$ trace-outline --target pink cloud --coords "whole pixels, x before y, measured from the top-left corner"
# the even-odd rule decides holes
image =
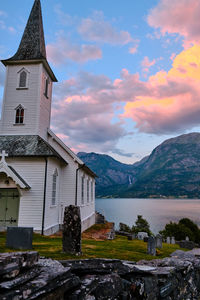
[[[156,60],[157,59],[153,59],[151,62],[147,56],[145,56],[142,62],[141,63],[141,64],[143,68],[143,72],[149,72],[149,70],[154,64],[155,66]]]
[[[200,24],[200,17],[199,19],[200,11],[200,0],[173,0],[175,1],[167,0],[160,0],[157,6],[151,10],[148,16],[147,20],[149,25],[156,28],[158,27],[163,35],[167,33],[172,34],[177,34],[182,35],[185,39],[185,46],[190,47],[192,42],[200,42],[200,30],[199,32]]]
[[[96,11],[93,16],[89,18],[83,19],[78,29],[79,34],[85,39],[89,41],[92,41],[106,43],[116,45],[125,45],[133,41],[132,37],[128,31],[119,31],[112,26],[108,21],[106,21],[102,12]]]
[[[121,72],[121,76],[112,81],[106,75],[96,75],[85,72],[80,72],[77,77],[72,78],[61,83],[55,87],[55,99],[52,112],[53,124],[55,132],[67,136],[70,145],[74,147],[77,143],[86,149],[91,149],[94,151],[115,151],[119,140],[128,134],[125,129],[125,119],[131,119],[136,128],[142,132],[158,134],[179,133],[194,127],[200,125],[200,103],[199,99],[200,91],[200,63],[199,59],[200,47],[196,45],[189,49],[185,50],[174,58],[172,68],[167,72],[161,71],[152,76],[145,82],[140,80],[139,74],[130,74],[125,68]],[[144,65],[151,66],[151,60],[146,60]],[[124,113],[120,112],[124,109]],[[116,106],[119,111],[116,111]]]
[[[57,64],[61,64],[68,61],[73,61],[79,63],[84,63],[90,60],[96,60],[101,58],[102,56],[102,52],[100,48],[94,45],[87,45],[89,44],[82,45],[74,44],[70,42],[70,41],[63,37],[59,36],[57,39],[56,43],[50,44],[47,45],[47,54],[49,61],[56,65]]]

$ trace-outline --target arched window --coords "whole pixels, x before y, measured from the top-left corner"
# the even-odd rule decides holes
[[[24,68],[23,68],[19,71],[18,72],[18,82],[17,89],[27,89],[28,87],[28,81],[29,71]]]
[[[24,70],[20,73],[19,86],[21,88],[26,87],[27,86],[26,82],[27,84],[27,74]]]
[[[50,81],[49,83],[49,78],[46,78],[45,81],[45,89],[44,94],[46,97],[47,99],[48,97],[49,89],[49,85]]]
[[[22,105],[20,105],[14,110],[16,110],[15,123],[16,124],[23,124],[24,122],[24,107],[23,109]]]
[[[57,184],[57,180],[58,174],[57,169],[55,169],[52,180],[52,201],[51,203],[54,207],[56,204],[56,196]]]

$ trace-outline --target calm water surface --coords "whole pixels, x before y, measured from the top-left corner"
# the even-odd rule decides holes
[[[180,219],[186,217],[192,219],[200,227],[200,199],[121,199],[114,199],[96,199],[96,210],[102,213],[108,221],[116,222],[115,223],[116,228],[118,228],[119,222],[125,223],[130,226],[134,224],[137,218],[137,215],[142,215],[149,223],[151,229],[153,233],[157,233],[165,227],[165,224],[171,221],[176,222]]]

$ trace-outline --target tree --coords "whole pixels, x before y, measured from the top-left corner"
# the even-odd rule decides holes
[[[184,218],[180,220],[179,219],[179,224],[181,224],[185,226],[190,229],[194,237],[193,239],[190,239],[197,243],[200,243],[200,231],[198,227],[193,221],[188,218]]]
[[[137,218],[136,222],[135,223],[135,227],[133,224],[132,229],[132,231],[136,233],[141,232],[147,232],[149,236],[150,235],[153,233],[151,233],[149,224],[146,219],[143,218],[142,215],[138,215]]]
[[[190,240],[194,240],[194,236],[192,231],[187,227],[183,224],[176,223],[170,222],[170,223],[165,225],[165,229],[162,231],[159,232],[163,235],[164,238],[175,236],[175,240],[181,241],[179,240],[185,240],[186,236],[188,236]]]

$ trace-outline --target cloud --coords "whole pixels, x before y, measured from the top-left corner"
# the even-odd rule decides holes
[[[78,151],[100,151],[104,152],[109,151],[115,152],[120,151],[117,146],[118,141],[125,136],[130,134],[124,130],[127,119],[131,119],[137,131],[148,133],[161,134],[182,133],[187,130],[200,125],[200,102],[199,98],[200,92],[200,62],[199,57],[200,49],[200,45],[196,45],[183,51],[174,57],[172,68],[167,72],[161,70],[144,82],[140,80],[139,74],[130,74],[125,68],[121,72],[121,76],[113,81],[105,75],[96,75],[86,72],[81,72],[76,76],[57,85],[54,90],[55,94],[52,112],[53,130],[57,133],[66,137],[70,145]],[[146,59],[144,65],[151,66],[152,62]]]
[[[151,10],[148,16],[147,20],[149,25],[155,28],[159,28],[162,34],[165,35],[166,33],[173,34],[178,34],[183,36],[186,42],[187,47],[192,43],[200,41],[200,30],[199,32],[200,24],[200,17],[199,19],[200,11],[200,0],[173,0],[175,1],[167,0],[161,0],[156,7]]]
[[[66,62],[71,61],[79,63],[85,63],[90,60],[96,60],[101,58],[102,56],[102,52],[100,48],[94,45],[83,44],[83,45],[74,44],[64,37],[59,36],[56,42],[52,44],[48,44],[46,48],[47,50],[47,54],[49,61],[56,65],[58,65]]]
[[[153,59],[151,62],[147,56],[146,55],[141,63],[143,72],[147,72],[145,73],[149,72],[149,70],[154,64],[155,66],[156,60],[157,59]]]
[[[159,134],[167,134],[177,132],[177,133],[194,127],[200,125],[199,115],[200,113],[200,100],[199,102],[200,88],[199,84],[200,76],[200,63],[199,58],[200,46],[196,45],[189,49],[185,50],[174,58],[173,66],[169,72],[161,71],[150,77],[146,83],[143,83],[144,87],[143,93],[138,94],[133,97],[133,101],[128,101],[125,107],[125,112],[122,117],[134,119],[132,120],[136,122],[136,126],[140,131],[145,132]],[[145,92],[149,90],[149,95]]]
[[[103,13],[104,12],[96,11],[92,17],[83,19],[81,23],[78,28],[78,31],[81,36],[85,39],[89,41],[97,42],[106,43],[114,45],[125,45],[133,41],[132,37],[128,31],[119,31],[112,26],[109,22],[105,20]]]
[[[111,96],[114,89],[112,81],[104,75],[96,75],[85,72],[80,72],[76,78],[72,78],[61,83],[55,88],[55,102],[53,103],[52,116],[52,123],[53,129],[57,134],[68,136],[68,143],[78,151],[84,150],[87,151],[101,151],[106,152],[114,149],[119,139],[125,135],[126,133],[122,126],[123,121],[120,120],[113,122],[114,112],[113,103],[114,97]]]

